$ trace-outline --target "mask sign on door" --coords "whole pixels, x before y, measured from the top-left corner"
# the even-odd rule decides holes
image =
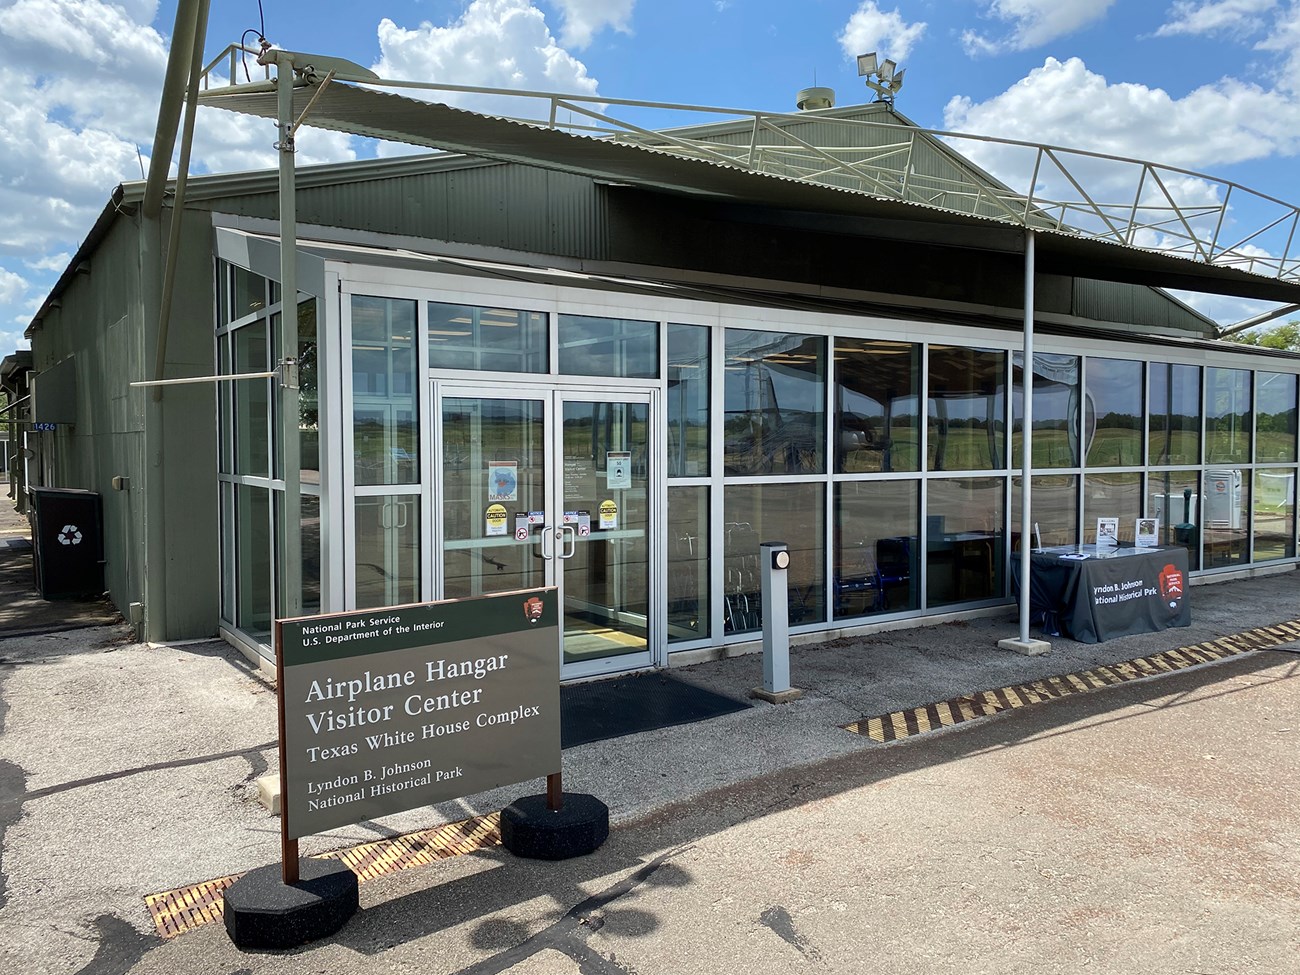
[[[518,500],[517,462],[496,462],[489,465],[488,472],[488,501],[493,502],[514,502]]]
[[[627,451],[607,451],[607,485],[609,489],[626,489],[631,487],[631,454]]]

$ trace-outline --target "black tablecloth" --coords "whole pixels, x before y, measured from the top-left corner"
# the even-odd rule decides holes
[[[1190,625],[1187,550],[1181,546],[1157,548],[1102,550],[1090,546],[1031,553],[1030,604],[1031,619],[1041,623],[1044,634],[1068,636],[1080,642],[1096,643],[1119,636]],[[1012,556],[1013,592],[1019,601],[1019,553]]]

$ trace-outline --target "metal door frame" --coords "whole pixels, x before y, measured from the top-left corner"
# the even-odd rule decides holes
[[[544,493],[549,531],[560,527],[550,522],[562,517],[562,415],[565,402],[638,403],[647,405],[647,505],[649,517],[647,545],[647,646],[644,651],[560,665],[563,681],[663,666],[666,658],[666,610],[661,600],[662,578],[665,568],[662,538],[666,515],[666,481],[659,470],[663,435],[659,389],[649,387],[613,388],[606,380],[599,383],[541,383],[533,381],[476,383],[468,377],[431,377],[432,476],[428,507],[429,515],[422,529],[424,546],[431,556],[432,599],[443,599],[445,525],[442,498],[444,448],[442,422],[444,400],[451,398],[503,400],[533,400],[542,402],[543,432]],[[561,607],[564,603],[564,581],[560,557],[547,558],[544,584],[556,586]],[[551,551],[558,554],[559,540],[553,537],[555,544]]]

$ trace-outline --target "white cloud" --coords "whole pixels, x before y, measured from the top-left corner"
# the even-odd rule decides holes
[[[631,33],[630,22],[635,0],[553,0],[565,15],[560,40],[567,47],[584,48],[590,44],[594,34],[606,27],[627,34]]]
[[[1262,27],[1263,21],[1260,15],[1276,7],[1278,0],[1175,0],[1167,16],[1171,18],[1155,32],[1155,36],[1196,35],[1223,33],[1243,35],[1252,33]]]
[[[440,28],[426,22],[413,29],[402,28],[386,17],[377,28],[382,57],[373,68],[383,78],[494,88],[554,91],[595,95],[598,82],[587,74],[585,65],[557,43],[541,11],[526,0],[473,0],[456,23]],[[413,97],[439,101],[485,113],[513,117],[535,116],[547,110],[544,103],[531,104],[511,96],[411,90],[402,92]]]
[[[35,272],[28,283],[31,302],[52,283],[71,246],[81,242],[118,182],[140,178],[142,161],[147,167],[167,58],[167,41],[149,25],[158,8],[154,0],[16,0],[0,9],[0,171],[0,260],[20,260]],[[256,168],[274,165],[274,126],[204,108],[197,124],[192,166],[195,172]],[[312,130],[301,134],[299,163],[352,157],[349,136]],[[29,319],[29,309],[0,294],[0,323]]]
[[[1012,24],[1011,34],[994,39],[974,30],[963,31],[962,41],[967,53],[973,55],[1025,50],[1035,48],[1072,33],[1102,19],[1116,0],[989,0],[987,16]]]
[[[1075,57],[1062,62],[1048,57],[1044,64],[1001,94],[979,104],[961,96],[951,99],[945,109],[945,125],[950,129],[1026,141],[1072,146],[1105,153],[1148,159],[1193,169],[1213,167],[1275,155],[1293,155],[1300,151],[1300,102],[1283,92],[1227,79],[1195,89],[1179,99],[1160,89],[1129,83],[1110,84]]]
[[[852,58],[864,53],[876,52],[900,62],[909,55],[915,44],[919,42],[927,27],[926,22],[910,23],[905,21],[897,8],[888,12],[882,11],[873,0],[864,0],[849,19],[839,37],[840,44],[846,56]]]
[[[1290,7],[1280,11],[1266,38],[1255,45],[1256,50],[1279,53],[1284,57],[1277,75],[1279,87],[1295,96],[1300,96],[1300,0],[1292,0]]]

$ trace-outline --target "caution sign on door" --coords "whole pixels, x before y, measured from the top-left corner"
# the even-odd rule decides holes
[[[617,504],[612,500],[606,500],[600,503],[598,510],[599,518],[599,527],[603,530],[616,529],[618,524],[618,511]]]

